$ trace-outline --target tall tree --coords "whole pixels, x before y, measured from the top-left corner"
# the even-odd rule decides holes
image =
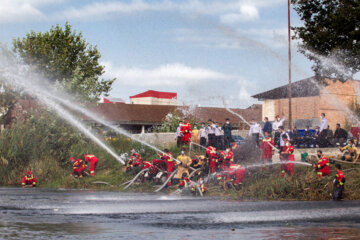
[[[54,26],[48,31],[43,33],[31,31],[23,38],[13,39],[14,51],[19,54],[26,63],[30,65],[50,81],[58,86],[63,88],[70,93],[79,96],[88,100],[97,100],[102,94],[107,95],[111,88],[111,86],[115,79],[107,80],[100,78],[104,72],[104,66],[99,65],[99,60],[101,56],[96,46],[93,46],[86,42],[82,34],[72,30],[72,26],[67,22],[63,28],[58,25]]]
[[[292,0],[295,10],[302,20],[304,25],[299,27],[293,27],[295,34],[294,39],[300,40],[300,51],[312,61],[314,61],[313,69],[317,75],[338,77],[343,80],[350,78],[360,70],[360,0]]]

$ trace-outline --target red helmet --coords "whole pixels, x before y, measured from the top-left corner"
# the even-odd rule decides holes
[[[74,161],[75,160],[74,157],[72,157],[68,160],[70,161]]]
[[[27,171],[27,175],[31,175],[32,174],[31,171]]]

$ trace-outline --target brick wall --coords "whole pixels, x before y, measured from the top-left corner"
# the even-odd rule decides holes
[[[344,126],[348,120],[350,124],[352,121],[351,117],[352,113],[349,107],[355,103],[359,103],[359,95],[360,81],[347,81],[343,83],[340,81],[334,81],[329,79],[325,81],[328,84],[325,88],[321,90],[320,94],[319,111],[325,113],[329,122],[331,128],[334,129],[337,122]]]
[[[315,125],[311,126],[314,127],[319,123],[314,119],[319,119],[321,112],[325,113],[329,122],[331,129],[335,129],[336,122],[344,126],[348,122],[352,123],[353,121],[351,117],[352,113],[349,109],[350,106],[355,103],[360,103],[360,81],[353,81],[349,80],[344,83],[340,81],[336,81],[329,79],[324,80],[328,84],[320,92],[320,96],[292,98],[292,117],[295,122],[300,122],[304,120],[311,120],[310,122]],[[267,100],[263,101],[263,117],[268,116],[270,121],[274,121],[274,116],[284,114],[287,116],[289,115],[289,106],[288,99],[277,99],[275,100]]]
[[[320,97],[316,96],[312,97],[292,98],[292,116],[294,120],[301,119],[311,119],[319,117],[319,113],[318,104]],[[274,100],[268,100],[264,101],[265,105],[263,108],[263,117],[268,116],[270,121],[274,121],[276,115],[280,115],[285,114],[287,117],[289,114],[289,104],[288,99],[278,99]]]

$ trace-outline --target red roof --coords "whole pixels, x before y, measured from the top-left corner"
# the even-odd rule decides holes
[[[125,101],[120,98],[106,97],[103,98],[103,103],[125,103]]]
[[[148,91],[132,96],[130,96],[130,100],[132,98],[140,98],[149,97],[165,99],[177,99],[177,93],[167,92],[161,92],[152,90],[148,90]]]

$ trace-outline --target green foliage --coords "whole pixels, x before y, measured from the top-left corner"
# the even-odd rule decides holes
[[[294,38],[301,40],[301,52],[305,54],[310,60],[314,62],[313,70],[319,75],[324,76],[333,76],[338,77],[343,80],[354,75],[360,69],[360,31],[359,27],[360,19],[360,1],[356,0],[314,0],[310,1],[298,0],[291,0],[295,6],[294,8],[303,22],[303,26],[293,28],[296,34]],[[345,71],[350,71],[349,76],[337,68],[333,68],[334,64],[330,64],[326,66],[322,65],[318,58],[311,54],[306,53],[304,49],[308,49],[322,56],[330,57],[335,61],[340,63],[347,68]]]
[[[174,112],[168,114],[165,119],[162,123],[158,130],[160,132],[176,132],[179,125],[179,122],[183,120],[183,116],[180,116],[177,110],[172,111]],[[199,126],[199,123],[192,117],[188,117],[188,120],[192,127],[192,129],[195,125]]]
[[[87,43],[82,34],[72,30],[71,24],[66,23],[64,28],[57,25],[45,33],[32,31],[23,38],[18,38],[13,40],[14,51],[20,55],[24,61],[32,66],[36,70],[37,70],[58,87],[62,88],[71,94],[87,100],[97,100],[102,94],[106,94],[110,91],[111,86],[115,79],[109,80],[99,79],[104,72],[104,66],[99,65],[99,60],[101,56],[97,48]]]
[[[26,170],[32,170],[38,176],[40,180],[47,180],[64,176],[65,171],[69,173],[72,168],[68,160],[70,157],[83,158],[83,154],[87,153],[96,155],[101,160],[101,167],[106,168],[112,168],[121,165],[113,157],[86,138],[75,129],[68,125],[65,121],[55,118],[51,112],[43,111],[37,111],[26,120],[19,120],[13,123],[11,127],[0,132],[0,156],[7,160],[8,164],[4,167],[0,167],[0,172],[5,173],[0,175],[0,182],[12,182],[12,179],[19,178],[19,174],[24,174]]]
[[[10,108],[10,107],[14,105],[19,98],[19,96],[13,89],[8,86],[4,84],[3,83],[0,87],[0,89],[2,85],[4,92],[0,93],[0,108],[2,108],[1,110],[6,113]],[[2,119],[4,116],[3,114]]]

